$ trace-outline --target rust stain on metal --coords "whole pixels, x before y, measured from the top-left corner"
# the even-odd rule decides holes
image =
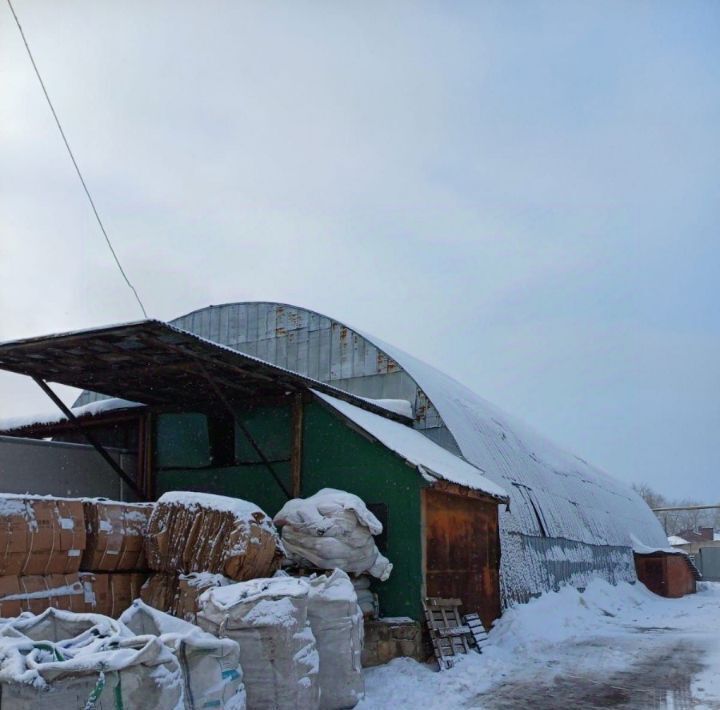
[[[427,487],[423,493],[426,528],[426,595],[461,599],[463,603],[462,613],[477,612],[487,629],[500,614],[498,513],[496,503],[467,496],[461,496]]]

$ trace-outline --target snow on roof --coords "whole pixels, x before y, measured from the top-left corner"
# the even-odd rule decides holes
[[[658,547],[650,546],[646,545],[639,540],[632,533],[630,536],[632,544],[633,552],[640,555],[647,554],[652,554],[660,552],[670,554],[687,554],[683,551],[666,545]]]
[[[632,547],[631,533],[649,547],[658,548],[668,545],[664,531],[651,510],[634,491],[584,460],[561,449],[485,400],[453,378],[403,351],[359,330],[344,326],[389,357],[418,385],[418,395],[423,394],[436,410],[464,459],[481,470],[482,475],[507,491],[510,497],[510,511],[501,513],[502,531],[568,539],[589,544]],[[210,329],[210,320],[200,318],[204,312],[233,308],[244,304],[225,304],[224,306],[201,309],[180,319],[188,330],[244,352],[235,342],[270,336],[267,325],[238,321],[231,342],[229,326]],[[284,304],[274,304],[290,310],[305,311],[331,323],[336,321],[311,311]],[[328,383],[353,392],[353,385],[330,378]],[[265,360],[272,361],[271,352],[267,351]]]
[[[632,547],[632,536],[653,549],[665,547],[667,542],[662,526],[645,502],[629,487],[613,479],[605,472],[550,442],[523,423],[508,415],[448,375],[404,352],[375,338],[369,338],[411,376],[436,408],[466,460],[482,470],[484,476],[507,490],[510,496],[510,510],[501,513],[504,530],[536,535],[563,538],[589,543]]]
[[[669,544],[673,546],[677,545],[681,545],[688,544],[688,541],[681,537],[676,535],[671,535],[667,537]]]
[[[363,400],[394,413],[405,417],[412,420],[414,416],[412,403],[405,399],[376,399],[365,397],[359,397]]]
[[[497,498],[505,499],[508,495],[504,489],[484,476],[480,470],[433,442],[418,431],[410,427],[365,410],[325,394],[312,390],[315,395],[414,466],[422,473],[483,492]]]
[[[37,425],[59,423],[68,419],[58,408],[55,411],[30,415],[11,417],[0,420],[0,431],[9,431]],[[108,398],[72,408],[72,412],[77,418],[89,417],[115,410],[120,410],[144,406],[143,404],[118,398]]]

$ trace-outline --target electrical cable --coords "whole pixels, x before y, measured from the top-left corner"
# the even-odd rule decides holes
[[[135,288],[129,279],[121,264],[105,228],[69,143],[44,83],[17,15],[11,1],[7,0],[8,5],[16,23],[34,70],[61,136],[91,207],[95,217],[116,264],[124,280],[133,293],[142,311],[144,318],[148,318],[146,310]]]

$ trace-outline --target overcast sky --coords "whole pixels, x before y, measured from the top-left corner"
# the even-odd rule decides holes
[[[121,259],[152,317],[169,319],[204,305],[243,300],[278,300],[313,308],[387,340],[454,375],[484,396],[624,481],[644,481],[671,496],[720,499],[720,2],[704,2],[340,2],[125,2],[13,0],[44,78]],[[117,271],[79,186],[5,3],[0,17],[0,340],[139,319],[139,308]],[[53,409],[51,403],[26,379],[0,372],[0,417]]]

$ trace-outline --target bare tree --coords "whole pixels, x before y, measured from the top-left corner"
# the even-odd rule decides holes
[[[667,499],[661,494],[657,492],[644,482],[639,484],[632,484],[633,490],[640,495],[650,508],[664,507],[668,505]]]

